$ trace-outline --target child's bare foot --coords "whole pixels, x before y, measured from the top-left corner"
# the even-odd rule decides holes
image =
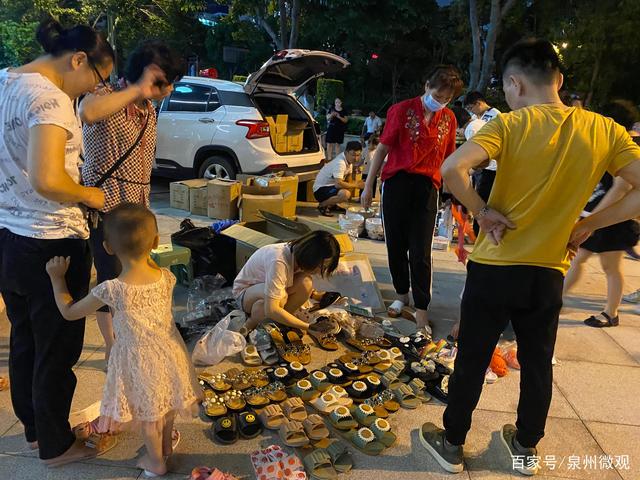
[[[43,460],[44,464],[50,467],[55,467],[82,460],[95,457],[97,456],[99,452],[96,448],[92,448],[85,446],[84,441],[80,440],[76,440],[68,450],[61,455],[51,459]]]
[[[136,464],[137,468],[144,470],[146,476],[152,476],[147,474],[149,473],[156,476],[161,476],[167,473],[166,461],[162,460],[154,462],[146,453]]]

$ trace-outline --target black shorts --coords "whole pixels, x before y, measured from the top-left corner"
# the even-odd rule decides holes
[[[97,274],[97,285],[105,281],[117,278],[121,271],[121,266],[116,256],[108,254],[104,248],[103,244],[104,240],[104,231],[103,227],[104,223],[102,214],[100,214],[99,221],[95,230],[90,223],[90,245],[93,257],[94,264]],[[98,310],[102,312],[109,312],[109,306],[103,306]]]
[[[325,186],[320,188],[314,192],[314,196],[318,202],[323,202],[332,197],[338,195],[339,190],[334,186]]]
[[[580,247],[594,253],[599,253],[615,251],[624,251],[635,246],[640,238],[640,225],[634,220],[630,220],[596,230]]]

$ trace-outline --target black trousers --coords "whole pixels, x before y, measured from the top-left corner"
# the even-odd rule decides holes
[[[475,189],[479,196],[487,203],[496,177],[496,172],[491,170],[484,169],[474,176],[475,180]],[[473,226],[473,230],[476,236],[479,234],[479,224],[474,219]]]
[[[121,271],[121,266],[119,261],[115,255],[111,255],[107,253],[103,245],[104,239],[104,215],[100,212],[98,224],[94,229],[90,222],[90,236],[89,243],[97,275],[97,285],[105,281],[117,278]],[[101,312],[109,312],[110,308],[106,305],[97,310]]]
[[[11,326],[9,365],[11,396],[15,414],[24,425],[27,442],[38,441],[40,458],[45,459],[55,458],[65,452],[76,439],[67,422],[76,385],[76,378],[72,370],[82,351],[85,325],[85,320],[67,321],[60,314],[55,302],[50,281],[45,269],[46,262],[54,256],[70,256],[71,262],[66,277],[70,292],[76,300],[87,296],[90,279],[91,259],[88,241],[77,239],[43,240],[18,236],[5,229],[0,229],[0,291],[3,296]]]
[[[544,434],[544,429],[552,395],[552,359],[556,338],[559,314],[562,304],[563,274],[553,269],[531,266],[493,266],[469,262],[467,278],[461,306],[461,321],[458,342],[459,350],[455,361],[454,372],[450,378],[448,404],[443,418],[447,439],[451,444],[462,445],[471,426],[472,414],[479,400],[484,381],[485,373],[500,335],[511,320],[516,335],[518,360],[521,366],[520,394],[517,415],[517,440],[524,447],[535,447]]]
[[[401,172],[384,181],[382,189],[382,200],[383,222],[390,270],[395,290],[400,295],[407,294],[411,286],[416,309],[427,309],[431,299],[432,264],[431,255],[432,242],[437,214],[437,206],[438,192],[434,187],[431,179],[422,175]]]

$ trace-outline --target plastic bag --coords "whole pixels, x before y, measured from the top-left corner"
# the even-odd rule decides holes
[[[212,303],[210,298],[215,291],[220,289],[227,281],[219,274],[214,276],[207,275],[194,279],[188,291],[187,304],[187,312],[183,319],[183,324],[195,322],[199,320],[210,319],[212,312]]]
[[[338,221],[340,229],[348,234],[353,240],[357,240],[358,237],[363,233],[364,229],[364,216],[357,214],[353,214],[349,217],[340,213]]]
[[[367,235],[370,239],[377,240],[384,240],[384,231],[381,218],[374,217],[366,219],[365,224]]]
[[[241,334],[228,330],[229,325],[233,314],[229,314],[216,325],[210,329],[199,339],[194,348],[192,355],[192,360],[195,365],[214,365],[220,362],[227,356],[232,355],[241,351],[246,347],[246,340]]]

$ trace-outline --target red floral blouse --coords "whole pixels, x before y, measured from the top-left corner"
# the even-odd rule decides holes
[[[436,188],[440,188],[442,181],[440,168],[445,159],[455,150],[456,131],[457,125],[453,112],[447,108],[434,113],[428,125],[425,124],[424,111],[422,97],[416,97],[393,105],[388,111],[384,130],[379,142],[389,147],[388,158],[381,175],[383,181],[394,176],[400,171],[427,176],[432,180]]]

